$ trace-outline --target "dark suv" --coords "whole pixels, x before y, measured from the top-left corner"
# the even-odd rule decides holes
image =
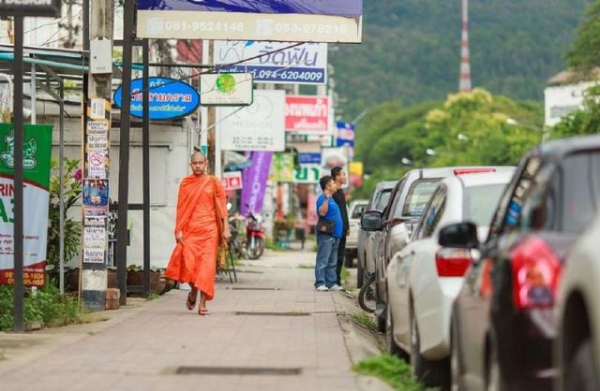
[[[476,226],[472,223],[453,224],[442,229],[439,240],[441,246],[479,250],[480,254],[465,276],[464,284],[454,304],[452,315],[452,371],[453,389],[466,390],[490,389],[501,390],[550,390],[552,379],[557,373],[553,365],[552,345],[556,334],[555,301],[563,264],[574,243],[596,215],[600,207],[600,136],[596,135],[549,142],[537,147],[525,155],[501,199],[491,224],[486,242],[479,243]]]

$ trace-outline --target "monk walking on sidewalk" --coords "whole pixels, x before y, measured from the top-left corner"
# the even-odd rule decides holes
[[[215,177],[206,173],[207,161],[206,157],[200,152],[195,152],[191,157],[191,166],[193,173],[182,180],[179,190],[176,217],[175,236],[177,243],[170,260],[165,275],[166,277],[184,283],[189,283],[191,289],[186,301],[186,306],[190,311],[194,309],[198,296],[200,292],[200,303],[198,309],[199,315],[210,315],[206,305],[206,300],[212,300],[214,296],[214,285],[217,263],[217,251],[221,242],[229,240],[231,236],[227,219],[226,198],[224,189],[220,181]]]

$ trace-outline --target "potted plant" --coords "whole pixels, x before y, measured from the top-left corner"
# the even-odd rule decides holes
[[[71,259],[77,255],[80,248],[81,234],[82,230],[80,222],[68,217],[68,210],[80,199],[82,191],[82,172],[79,166],[79,160],[64,158],[63,185],[62,189],[64,198],[63,228],[64,238],[64,259],[67,260]],[[58,278],[60,243],[60,232],[61,228],[60,223],[61,218],[60,213],[60,195],[61,189],[60,182],[59,163],[57,159],[52,159],[51,166],[51,175],[49,187],[49,214],[47,238],[47,265],[48,275],[57,280]]]

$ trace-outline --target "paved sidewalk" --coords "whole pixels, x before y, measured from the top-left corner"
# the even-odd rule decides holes
[[[238,268],[238,283],[230,284],[228,280],[218,282],[214,301],[209,302],[210,316],[202,316],[185,308],[186,290],[173,290],[159,299],[131,308],[120,309],[112,319],[106,322],[48,330],[26,335],[0,334],[0,355],[3,341],[28,347],[12,356],[9,349],[5,361],[0,361],[1,390],[71,391],[204,390],[259,391],[280,390],[292,391],[359,390],[390,390],[378,380],[357,376],[351,369],[352,361],[377,352],[375,339],[351,326],[344,313],[356,308],[343,292],[316,292],[313,287],[314,271],[300,266],[314,265],[314,253],[309,251],[268,252],[260,261],[244,261],[245,266]]]

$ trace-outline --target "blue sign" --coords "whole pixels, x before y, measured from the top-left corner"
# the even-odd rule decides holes
[[[196,110],[200,103],[200,95],[191,85],[175,79],[159,77],[149,77],[149,119],[156,120],[163,120],[179,118],[188,115]],[[131,83],[131,115],[143,119],[143,79],[134,79]],[[114,92],[114,102],[120,109],[122,106],[122,85]]]
[[[354,147],[355,133],[355,128],[354,124],[337,121],[336,124],[337,131],[336,140],[336,146],[340,147],[344,146],[348,146],[352,148]]]
[[[320,152],[314,153],[304,153],[300,152],[302,153],[298,153],[298,160],[300,164],[320,164],[321,162],[321,154]]]
[[[290,0],[252,1],[228,0],[189,0],[185,1],[179,0],[137,0],[137,10],[173,10],[227,12],[246,13],[283,14],[306,14],[340,16],[355,17],[361,16],[363,11],[363,0],[332,0],[322,1]]]

